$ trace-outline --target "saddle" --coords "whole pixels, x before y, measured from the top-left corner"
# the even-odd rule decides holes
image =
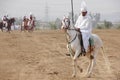
[[[86,53],[83,43],[82,37],[81,33],[78,33],[78,37],[80,41],[81,48],[81,52],[80,55],[84,55],[85,57]],[[92,53],[90,52],[94,51],[94,41],[92,35],[89,39],[89,44],[87,53]]]

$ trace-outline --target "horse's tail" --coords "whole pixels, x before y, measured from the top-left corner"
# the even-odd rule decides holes
[[[108,72],[112,73],[111,72],[110,66],[111,66],[108,58],[105,53],[105,49],[104,46],[101,47],[102,51],[101,52],[105,61],[105,63],[107,67]]]

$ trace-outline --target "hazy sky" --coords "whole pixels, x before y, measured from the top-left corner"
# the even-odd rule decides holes
[[[69,14],[67,13],[71,11],[71,3],[70,1],[72,0],[0,0],[0,17],[7,13],[9,16],[22,17],[25,15],[29,15],[30,11],[31,12],[37,17],[37,19],[45,20],[45,8],[47,4],[48,6],[48,11],[49,19],[52,20],[53,20],[58,17],[58,18],[62,18],[63,16]],[[87,4],[87,6],[89,10],[89,12],[96,13],[96,12],[101,14],[101,20],[108,19],[106,20],[115,21],[120,21],[120,0],[85,0]],[[73,0],[74,4],[74,12],[75,14],[79,14],[80,10],[80,5],[82,0]]]

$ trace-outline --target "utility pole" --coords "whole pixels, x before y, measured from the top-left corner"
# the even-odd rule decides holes
[[[71,9],[72,17],[72,23],[74,26],[74,16],[73,5],[73,0],[71,0],[71,7],[72,11]]]
[[[48,22],[49,20],[49,8],[47,3],[46,1],[45,12],[45,21]]]

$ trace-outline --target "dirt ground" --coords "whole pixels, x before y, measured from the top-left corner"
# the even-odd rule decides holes
[[[106,64],[101,52],[100,51],[97,57],[97,63],[93,70],[92,77],[90,78],[83,77],[84,74],[88,65],[89,60],[85,57],[79,57],[79,65],[84,69],[83,72],[84,73],[77,72],[77,76],[74,78],[72,78],[72,62],[71,58],[65,55],[67,52],[66,46],[67,42],[66,41],[65,34],[60,30],[42,30],[38,31],[35,31],[32,33],[16,31],[12,31],[14,32],[10,33],[11,34],[3,32],[0,31],[0,80],[120,80],[120,30],[94,30],[93,33],[97,34],[102,38],[104,45],[105,49],[105,53],[108,58],[108,61],[106,61],[110,64]],[[111,68],[109,69],[108,70],[108,65]]]

